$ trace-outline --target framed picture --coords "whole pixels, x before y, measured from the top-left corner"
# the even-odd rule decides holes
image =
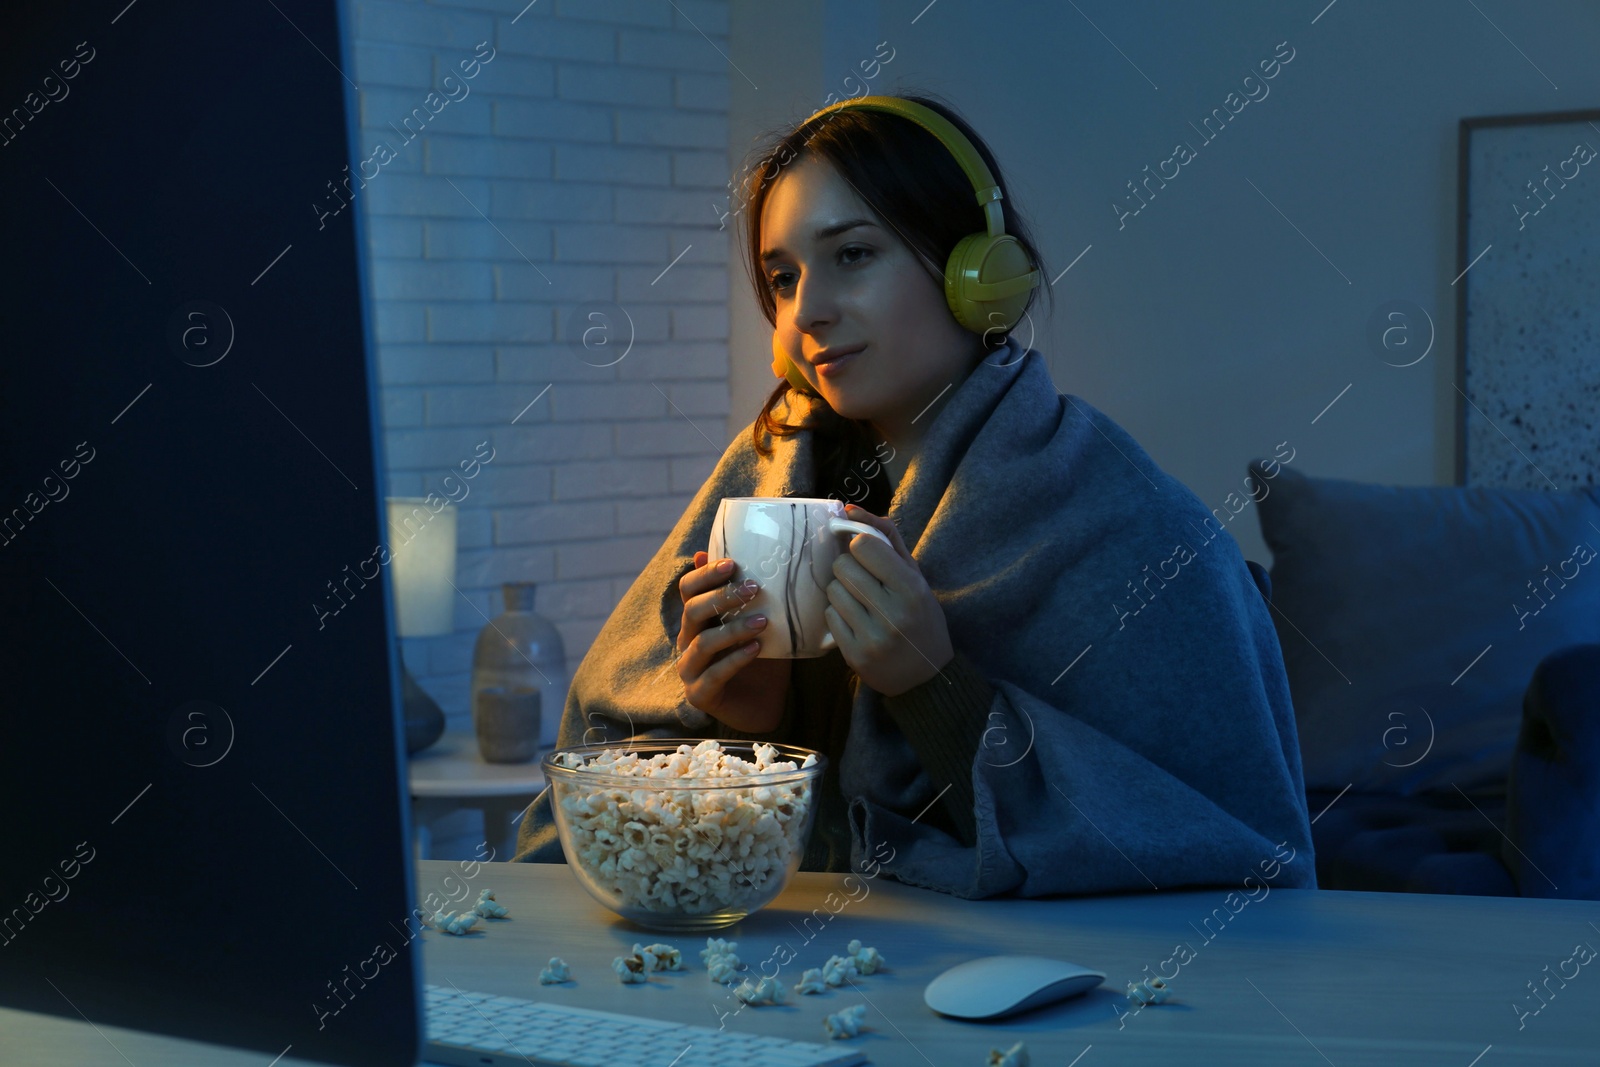
[[[1600,110],[1467,118],[1460,121],[1457,276],[1456,483],[1464,486],[1565,489],[1595,485],[1600,477]]]

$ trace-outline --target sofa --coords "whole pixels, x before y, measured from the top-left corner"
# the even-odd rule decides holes
[[[1310,476],[1278,463],[1254,460],[1245,479],[1273,560],[1271,570],[1247,561],[1274,618],[1293,700],[1321,888],[1600,899],[1600,558],[1600,489],[1546,491],[1460,487],[1392,487]]]

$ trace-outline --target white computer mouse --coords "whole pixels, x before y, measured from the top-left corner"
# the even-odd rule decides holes
[[[977,1020],[997,1018],[1032,1009],[1089,991],[1104,982],[1106,974],[1064,961],[1034,956],[1012,955],[979,958],[956,965],[933,979],[924,990],[925,1004],[940,1014],[957,1018]]]

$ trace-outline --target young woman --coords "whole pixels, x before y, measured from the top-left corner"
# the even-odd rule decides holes
[[[872,97],[814,114],[761,151],[742,188],[745,252],[758,303],[773,326],[774,373],[782,378],[751,425],[735,439],[654,558],[627,592],[575,673],[559,733],[562,745],[647,735],[755,738],[806,745],[830,756],[804,869],[865,869],[962,896],[1106,892],[1270,879],[1278,886],[1316,887],[1296,730],[1275,627],[1236,545],[1192,492],[1160,469],[1128,434],[1089,403],[1056,390],[1043,356],[997,325],[947,297],[946,263],[963,238],[987,230],[976,184],[946,142],[905,114],[862,108]],[[706,559],[711,522],[723,496],[829,496],[849,500],[849,516],[880,529],[895,546],[858,534],[835,564],[826,616],[839,649],[814,659],[759,659],[753,653],[764,619],[743,608],[755,593],[728,561]],[[999,189],[1004,230],[1042,275],[1042,261],[987,146],[950,107],[927,96],[898,97],[946,119],[982,158]],[[519,831],[517,860],[561,861],[546,793],[531,805]]]

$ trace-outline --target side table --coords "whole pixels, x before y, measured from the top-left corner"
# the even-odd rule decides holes
[[[493,860],[509,860],[515,848],[514,820],[545,787],[541,761],[550,749],[542,747],[531,761],[514,764],[488,763],[481,758],[475,734],[470,730],[448,730],[434,745],[409,757],[409,783],[419,860],[431,858],[432,825],[442,818],[466,807],[482,811],[485,841],[494,849]]]

